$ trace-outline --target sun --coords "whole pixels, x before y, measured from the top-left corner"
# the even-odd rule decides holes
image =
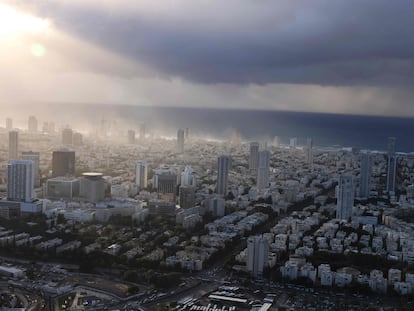
[[[48,20],[35,17],[26,13],[20,12],[13,8],[4,4],[0,4],[0,37],[15,35],[19,33],[24,32],[34,34],[38,34],[44,31],[48,28],[50,24]]]

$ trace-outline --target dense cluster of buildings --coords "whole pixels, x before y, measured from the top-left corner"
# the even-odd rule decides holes
[[[26,213],[42,213],[49,219],[56,219],[59,215],[72,224],[98,222],[105,224],[114,216],[128,217],[135,224],[143,223],[147,218],[165,218],[189,232],[205,229],[204,233],[195,235],[187,242],[180,236],[168,235],[168,241],[144,254],[141,243],[129,243],[126,257],[142,256],[147,260],[164,261],[166,265],[189,270],[202,270],[211,256],[233,241],[246,238],[247,247],[235,257],[243,270],[255,277],[261,277],[267,269],[278,269],[284,279],[293,280],[306,277],[316,284],[343,287],[357,282],[367,285],[374,291],[385,292],[390,285],[400,294],[412,293],[413,279],[410,270],[390,268],[386,271],[373,270],[365,273],[344,266],[333,271],[329,261],[315,266],[311,262],[315,253],[372,255],[408,265],[414,264],[414,243],[412,228],[393,216],[394,207],[409,208],[414,202],[414,160],[408,155],[395,152],[396,140],[390,137],[386,153],[346,148],[315,148],[312,139],[308,139],[303,147],[299,147],[296,138],[292,138],[288,146],[280,145],[280,139],[276,137],[271,144],[255,142],[243,145],[239,141],[227,144],[190,138],[188,129],[178,129],[177,139],[146,138],[145,128],[140,127],[138,140],[135,130],[129,130],[123,142],[106,143],[101,136],[84,136],[65,126],[57,136],[53,124],[47,123],[42,131],[38,131],[36,118],[32,116],[29,120],[29,140],[26,131],[12,129],[12,120],[7,120],[8,148],[3,160],[7,161],[7,171],[2,179],[6,185],[6,195],[0,202],[0,216],[6,218],[19,217]],[[42,249],[55,248],[58,253],[80,248],[96,250],[94,245],[83,245],[77,240],[64,243],[58,238],[52,239],[36,236],[19,236],[20,233],[10,232],[0,236],[0,244],[19,243]],[[271,218],[286,212],[296,202],[308,202],[304,210],[286,215],[269,232],[251,233]],[[125,246],[119,243],[103,244],[98,249],[117,256]],[[397,183],[397,175],[403,179],[403,183]],[[35,146],[30,139],[40,139]],[[178,248],[174,253],[169,251],[173,247]]]

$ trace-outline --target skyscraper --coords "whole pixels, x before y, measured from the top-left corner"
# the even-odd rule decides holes
[[[218,165],[217,186],[217,191],[216,189],[217,194],[223,195],[223,196],[227,195],[228,177],[229,172],[231,165],[231,160],[230,156],[223,155],[218,158]]]
[[[133,130],[128,130],[128,143],[130,144],[134,144],[135,142],[135,131]]]
[[[177,152],[179,153],[183,153],[184,151],[184,131],[183,129],[179,129],[177,132]]]
[[[311,167],[313,166],[313,142],[311,138],[308,138],[305,150],[306,163]]]
[[[296,148],[297,144],[297,138],[295,137],[291,138],[290,137],[289,147],[292,148]]]
[[[28,130],[31,132],[37,132],[38,128],[38,122],[36,117],[34,116],[30,116],[28,120]]]
[[[141,190],[147,187],[147,183],[148,169],[147,164],[145,160],[141,160],[136,162],[136,183],[140,190]]]
[[[140,124],[139,129],[139,137],[141,140],[145,138],[145,124]]]
[[[250,150],[249,163],[249,167],[250,173],[254,174],[255,176],[257,173],[257,171],[259,159],[259,143],[255,142],[251,142],[253,143],[250,143]]]
[[[367,152],[366,152],[361,154],[360,174],[359,195],[359,196],[363,198],[369,198],[370,188],[371,166],[371,158],[369,153]]]
[[[13,120],[10,118],[6,118],[6,128],[7,130],[11,130],[13,127]]]
[[[9,160],[15,160],[19,159],[18,154],[18,132],[16,131],[10,131],[9,134]]]
[[[354,190],[355,192],[354,183],[354,177],[350,174],[341,174],[339,180],[337,199],[337,207],[336,218],[341,219],[348,219],[352,216],[352,212],[354,201]]]
[[[82,146],[83,144],[83,137],[81,133],[80,133],[77,132],[73,134],[73,145],[76,146]]]
[[[254,277],[261,276],[266,265],[268,260],[269,246],[268,240],[261,236],[250,236],[247,241],[247,269]]]
[[[269,179],[270,159],[270,152],[267,150],[263,150],[258,153],[258,159],[259,157],[258,164],[257,183],[257,187],[259,191],[264,189],[268,187],[269,183]]]
[[[33,161],[27,160],[11,160],[8,165],[7,196],[8,200],[24,202],[32,202],[34,198],[34,186]]]
[[[183,186],[183,185],[179,187],[179,199],[180,207],[184,209],[186,209],[191,208],[195,206],[195,188],[192,186]]]
[[[191,166],[186,166],[184,170],[185,171],[181,173],[181,179],[180,184],[184,186],[191,186],[195,187],[196,185],[196,176],[195,176]]]
[[[74,176],[75,174],[75,153],[76,152],[65,149],[57,151],[54,151],[52,157],[52,177],[65,176]]]
[[[186,128],[185,131],[185,140],[188,140],[189,138],[189,128]]]
[[[177,180],[177,176],[175,170],[161,169],[154,175],[153,180],[153,185],[157,190],[158,195],[161,200],[172,202],[176,201]]]
[[[35,152],[29,151],[27,152],[22,152],[22,160],[26,160],[33,161],[33,167],[34,181],[34,185],[35,187],[39,187],[40,185],[39,168],[40,156],[39,152]]]
[[[73,144],[73,130],[70,128],[66,128],[62,130],[62,144],[66,146],[72,146]]]
[[[395,152],[395,148],[396,140],[394,137],[389,137],[388,140],[388,153],[387,174],[387,178],[386,191],[389,192],[394,192],[395,190],[396,179],[397,157]]]

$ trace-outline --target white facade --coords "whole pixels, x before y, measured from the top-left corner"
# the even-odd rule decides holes
[[[33,201],[34,197],[34,166],[32,161],[24,160],[11,160],[8,166],[7,196],[9,200],[29,202]]]
[[[147,163],[145,160],[141,160],[136,162],[136,183],[140,190],[147,187],[147,183],[148,169]]]
[[[181,183],[179,183],[183,186],[191,186],[195,187],[196,185],[196,176],[195,176],[191,166],[185,166],[184,172],[181,173]]]

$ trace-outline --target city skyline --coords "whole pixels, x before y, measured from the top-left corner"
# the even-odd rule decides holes
[[[381,0],[316,1],[296,0],[139,0],[0,0],[0,112],[0,278],[0,306],[9,310],[199,310],[210,311],[261,310],[411,310],[414,303],[414,108],[414,38],[414,2]]]

